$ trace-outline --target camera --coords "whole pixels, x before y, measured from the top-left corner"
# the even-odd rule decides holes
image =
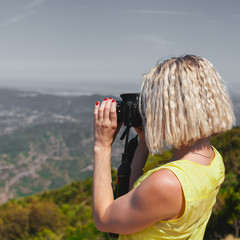
[[[140,94],[138,93],[124,93],[126,94],[121,94],[120,96],[122,99],[122,101],[116,101],[117,105],[117,119],[118,123],[119,123],[123,122],[125,126],[130,127],[137,127],[142,125],[142,119],[139,110],[139,98]]]

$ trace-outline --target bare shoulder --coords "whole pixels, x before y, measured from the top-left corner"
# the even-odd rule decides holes
[[[152,181],[153,185],[156,187],[161,186],[162,189],[166,189],[165,190],[170,188],[170,190],[181,190],[181,185],[178,179],[174,173],[170,170],[166,169],[161,169],[157,171],[150,176],[149,180]]]
[[[142,187],[147,188],[149,188],[149,190],[154,190],[155,193],[158,194],[162,195],[166,197],[170,197],[176,195],[174,194],[178,194],[179,190],[181,193],[182,189],[181,184],[176,176],[171,170],[165,169],[160,169],[152,174],[141,183]]]
[[[181,216],[184,210],[185,205],[184,200],[184,196],[181,184],[175,174],[171,171],[167,169],[161,169],[152,174],[140,184],[138,191],[143,191],[146,197],[145,201],[148,201],[156,207],[155,210],[158,209],[160,214],[160,220],[167,220],[176,219]]]

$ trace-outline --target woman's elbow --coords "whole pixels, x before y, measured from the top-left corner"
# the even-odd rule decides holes
[[[93,218],[95,226],[99,231],[104,232],[108,232],[108,230],[107,225],[104,223],[105,222],[98,217],[97,216],[93,216]]]

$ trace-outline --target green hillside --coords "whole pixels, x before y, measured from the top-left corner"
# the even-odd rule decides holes
[[[215,146],[222,155],[224,160],[226,171],[225,180],[222,185],[216,202],[210,222],[208,226],[206,236],[209,236],[209,239],[220,239],[219,236],[224,237],[230,233],[236,237],[240,237],[240,128],[235,126],[232,130],[218,136],[212,138],[212,145]]]
[[[91,191],[92,179],[88,178],[87,180],[74,182],[66,186],[59,190],[54,190],[37,195],[20,199],[21,200],[12,200],[0,207],[0,239],[3,240],[72,240],[87,240],[94,239],[98,240],[109,239],[108,234],[99,232],[95,227],[92,217],[91,200]]]
[[[93,122],[91,118],[87,120],[79,123],[48,123],[35,125],[30,127],[18,130],[11,134],[4,135],[0,135],[0,203],[12,198],[27,196],[48,190],[59,188],[75,180],[83,180],[92,175],[93,163]],[[123,151],[123,143],[118,140],[114,145],[113,156],[113,166],[118,166],[121,156],[120,151]]]
[[[79,240],[110,239],[106,233],[100,233],[94,226],[92,217],[91,198],[91,192],[92,178],[72,183],[58,190],[47,191],[41,194],[10,201],[0,207],[0,240]],[[211,218],[206,231],[205,240],[211,240],[224,239],[230,234],[239,237],[240,221],[240,128],[234,128],[230,131],[211,139],[213,145],[217,148],[224,158],[226,169],[226,179],[222,186]],[[113,182],[116,182],[116,172],[113,170]]]

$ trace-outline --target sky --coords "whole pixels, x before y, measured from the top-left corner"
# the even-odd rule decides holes
[[[138,91],[144,74],[148,72],[160,61],[166,58],[188,54],[195,54],[208,59],[214,66],[223,78],[228,88],[237,91],[240,87],[240,46],[240,0],[234,0],[117,0],[0,0],[0,87],[11,87],[31,89],[63,89],[88,92],[109,91],[123,92]]]

